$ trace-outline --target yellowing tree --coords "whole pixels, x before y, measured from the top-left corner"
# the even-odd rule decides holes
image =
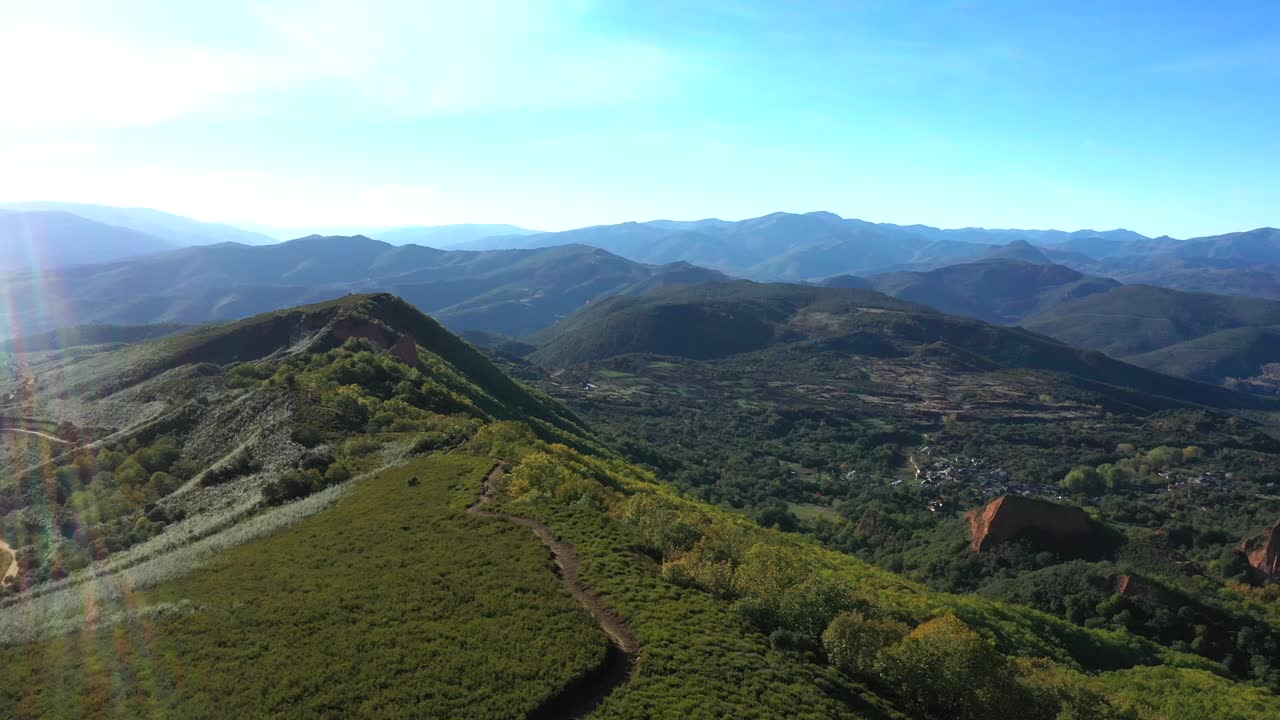
[[[1005,720],[1026,716],[1021,713],[1025,707],[1020,698],[1024,694],[1014,679],[1015,672],[1008,661],[990,642],[979,635],[954,615],[949,614],[922,624],[903,639],[883,653],[883,674],[910,708],[918,714],[960,720]]]

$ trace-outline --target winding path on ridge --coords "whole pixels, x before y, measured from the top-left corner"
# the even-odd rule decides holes
[[[19,568],[18,565],[16,553],[13,548],[6,543],[3,539],[0,539],[0,552],[7,553],[8,557],[8,562],[0,576],[0,582],[6,580],[10,577],[16,576]]]
[[[549,718],[582,718],[598,707],[611,692],[629,680],[640,648],[638,641],[621,616],[579,579],[580,560],[572,544],[557,539],[551,529],[535,520],[483,509],[494,499],[498,484],[504,476],[503,464],[498,463],[485,478],[481,495],[466,511],[470,514],[509,521],[529,528],[552,553],[562,582],[576,601],[590,613],[610,640],[609,655],[598,669],[566,687],[529,715],[530,720]]]
[[[55,443],[62,444],[71,444],[71,441],[60,438],[50,434],[35,430],[17,427],[2,427],[0,432],[12,432],[26,434],[36,436]]]

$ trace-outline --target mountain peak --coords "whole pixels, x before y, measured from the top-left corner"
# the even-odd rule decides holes
[[[314,234],[286,241],[279,245],[312,244],[324,244],[330,246],[375,244],[390,247],[390,243],[373,239],[361,234],[347,236],[339,235],[327,235]]]
[[[836,221],[845,220],[837,214],[827,211],[813,211],[804,214],[805,216]]]
[[[1019,239],[995,248],[984,256],[988,259],[1006,259],[1038,264],[1053,264],[1049,257],[1042,251],[1024,239]]]

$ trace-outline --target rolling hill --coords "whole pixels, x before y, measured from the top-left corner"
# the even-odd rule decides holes
[[[1263,327],[1242,327],[1218,331],[1126,358],[1129,362],[1171,375],[1192,378],[1203,382],[1220,383],[1232,380],[1247,381],[1261,376],[1274,375],[1266,366],[1280,362],[1280,326]],[[1274,381],[1266,391],[1274,395]]]
[[[983,372],[1014,369],[1065,374],[1091,385],[1116,387],[1119,397],[1130,391],[1174,402],[1226,408],[1272,408],[1271,402],[1209,385],[1166,376],[1018,328],[1008,328],[948,315],[872,291],[739,281],[675,288],[633,297],[605,299],[535,336],[541,346],[527,358],[545,367],[565,367],[635,353],[669,355],[700,360],[722,358],[768,350],[779,352],[791,348],[892,358],[937,356]]]
[[[1280,324],[1280,302],[1205,293],[1193,293],[1142,285],[1124,285],[1048,308],[1024,320],[1024,326],[1076,346],[1097,349],[1118,357],[1141,354],[1223,330],[1245,327],[1262,327]]]
[[[1280,344],[1276,344],[1275,328],[1280,327],[1280,302],[1255,298],[1187,292],[1142,285],[1127,285],[1048,307],[1022,321],[1024,327],[1077,346],[1095,349],[1151,369],[1217,384],[1228,378],[1246,378],[1261,374],[1264,364],[1280,361]]]
[[[1003,258],[947,266],[930,271],[892,273],[872,276],[868,281],[872,288],[898,298],[920,303],[948,313],[968,316],[999,324],[1014,324],[1044,308],[1111,289],[1119,285],[1115,280],[1087,276],[1066,267],[1045,262],[1028,262],[1020,259]],[[1027,244],[1024,249],[1040,252]]]
[[[9,278],[12,291],[37,297],[50,282],[66,291],[57,305],[36,303],[16,308],[10,334],[33,334],[69,324],[195,323],[233,319],[304,302],[313,302],[348,293],[392,290],[455,328],[482,330],[515,336],[537,331],[599,296],[640,292],[669,284],[683,284],[722,278],[719,273],[679,263],[655,267],[632,262],[591,247],[567,246],[515,251],[450,252],[414,245],[397,246],[363,237],[311,237],[259,247],[230,244],[186,248],[133,261],[71,268],[51,274]]]

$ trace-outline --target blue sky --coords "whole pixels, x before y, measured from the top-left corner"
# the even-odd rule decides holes
[[[778,211],[828,210],[873,221],[958,226],[1112,228],[1184,237],[1280,224],[1280,4],[1270,0],[1203,2],[1140,0],[886,2],[688,0],[523,2],[517,0],[309,2],[274,0],[176,3],[165,0],[0,0],[0,197],[149,206],[211,220],[303,227],[505,222],[546,229],[659,218],[742,218]]]

